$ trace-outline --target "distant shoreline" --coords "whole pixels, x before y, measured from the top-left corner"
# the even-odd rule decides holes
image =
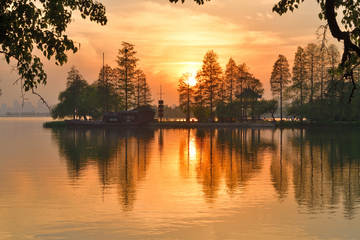
[[[142,127],[165,128],[275,128],[275,123],[273,122],[251,123],[221,123],[217,122],[213,123],[207,123],[189,122],[191,123],[183,122],[153,122],[147,125],[143,125]],[[51,122],[46,122],[42,125],[46,128],[55,128],[68,127],[65,121],[53,121]],[[111,127],[117,127],[115,126],[107,126],[104,128]],[[82,126],[78,127],[82,129]],[[89,128],[93,128],[91,127],[86,127]],[[120,128],[122,127],[118,127],[116,128]]]
[[[44,117],[48,118],[52,116],[48,115],[10,115],[6,116],[2,115],[1,117],[0,115],[0,118],[9,118],[14,117],[18,118],[23,117],[23,118],[30,117],[42,117],[46,118]]]
[[[330,122],[316,123],[305,122],[301,123],[297,121],[291,122],[293,121],[275,122],[261,122],[253,123],[249,122],[243,123],[224,123],[216,122],[212,123],[186,122],[180,122],[153,122],[147,125],[141,126],[142,127],[162,128],[166,129],[173,128],[219,128],[237,128],[260,129],[264,129],[287,128],[291,128],[295,129],[300,128],[326,128],[333,127],[331,128],[344,127],[360,127],[360,122],[347,123],[349,122]],[[68,127],[65,121],[60,121],[43,122],[43,128],[64,128]],[[93,127],[83,127],[81,126],[77,128],[95,128]],[[111,128],[117,126],[106,126],[105,128]],[[120,126],[116,128],[121,128]]]

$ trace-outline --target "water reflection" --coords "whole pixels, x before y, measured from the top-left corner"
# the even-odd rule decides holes
[[[284,161],[283,156],[283,129],[280,129],[276,132],[279,136],[279,147],[276,147],[272,149],[271,166],[270,165],[271,180],[276,191],[278,198],[279,198],[281,202],[287,195],[289,187],[289,181],[288,166],[287,161]],[[272,138],[272,142],[274,142],[274,137],[275,131]]]
[[[105,195],[108,189],[115,189],[118,196],[119,203],[124,211],[130,211],[134,209],[140,182],[147,182],[150,165],[160,166],[160,170],[153,171],[152,181],[156,184],[162,176],[160,171],[167,171],[167,176],[175,179],[180,177],[179,182],[187,182],[185,188],[200,188],[202,196],[207,204],[213,204],[225,196],[232,198],[253,194],[255,190],[251,189],[249,183],[267,177],[260,184],[270,183],[277,200],[281,203],[290,198],[294,198],[300,212],[305,214],[334,213],[343,205],[345,219],[353,219],[358,211],[360,197],[359,174],[360,150],[359,146],[360,131],[352,129],[325,130],[313,129],[284,129],[269,130],[247,129],[167,129],[131,128],[126,130],[102,129],[81,129],[53,130],[53,137],[59,145],[59,151],[66,161],[69,179],[75,185],[87,168],[95,167],[98,173],[98,180]],[[265,197],[274,196],[264,190]]]
[[[296,200],[300,207],[301,212],[313,214],[325,211],[332,213],[337,209],[339,204],[344,204],[344,217],[347,219],[353,219],[358,210],[360,197],[359,174],[359,166],[360,152],[359,147],[360,137],[358,129],[328,129],[324,130],[314,129],[300,130],[287,131],[286,137],[290,144],[286,145],[286,150],[283,157],[288,163],[292,165],[294,190]]]
[[[182,177],[186,178],[191,175],[191,168],[195,173],[198,183],[202,184],[204,196],[207,202],[211,203],[217,198],[220,190],[223,190],[230,195],[241,192],[247,181],[248,181],[259,173],[263,165],[263,156],[267,150],[277,148],[271,140],[265,138],[261,138],[261,132],[266,133],[267,131],[242,129],[205,129],[187,129],[180,143],[179,158],[180,170]],[[225,181],[225,190],[221,185]]]
[[[146,170],[150,163],[149,159],[150,155],[149,144],[154,138],[154,130],[146,128],[108,129],[93,129],[79,128],[77,129],[53,129],[53,138],[58,142],[60,154],[66,159],[69,177],[75,183],[79,179],[86,168],[95,165],[98,170],[99,181],[102,186],[104,195],[106,189],[116,186],[120,203],[125,211],[132,210],[134,202],[136,198],[137,183],[145,178]]]

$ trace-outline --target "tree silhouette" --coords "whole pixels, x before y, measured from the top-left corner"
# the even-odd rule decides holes
[[[306,69],[306,56],[305,51],[302,47],[298,46],[297,51],[295,54],[294,64],[292,70],[292,84],[290,88],[289,88],[292,93],[295,93],[293,100],[297,100],[299,103],[298,109],[299,109],[300,120],[302,123],[303,119],[303,115],[302,112],[303,106],[307,92],[308,89],[306,84],[306,80],[308,77],[308,73]]]
[[[191,73],[184,73],[179,80],[177,89],[179,93],[179,103],[180,109],[184,111],[185,114],[186,112],[186,121],[189,122],[190,120],[190,108],[191,108],[193,104],[194,90],[190,85],[190,81]]]
[[[222,70],[220,65],[218,61],[218,56],[213,50],[209,50],[204,57],[203,62],[202,68],[200,74],[204,81],[204,96],[205,102],[210,111],[210,118],[214,118],[214,107],[216,106],[218,95],[219,85],[221,82],[222,74]]]
[[[314,102],[314,95],[316,91],[315,88],[315,81],[317,81],[317,71],[319,59],[319,49],[317,45],[313,43],[309,43],[305,48],[306,60],[306,66],[305,64],[308,74],[308,78],[310,90],[309,102],[312,103]]]
[[[232,57],[231,59],[230,57],[229,61],[226,66],[225,75],[225,81],[227,86],[228,98],[230,103],[231,103],[236,99],[234,99],[236,95],[235,92],[235,85],[238,74],[238,69],[236,64]]]
[[[58,99],[59,99],[60,103],[53,108],[50,115],[54,118],[58,118],[71,117],[76,118],[76,116],[81,117],[85,111],[81,107],[88,107],[82,103],[85,99],[87,92],[84,91],[88,87],[88,83],[84,80],[82,76],[76,68],[75,66],[72,66],[68,74],[66,86],[67,87],[65,91],[60,92]],[[90,89],[87,90],[90,91]]]
[[[134,49],[134,45],[130,43],[124,42],[122,42],[122,49],[119,49],[119,50],[116,62],[118,63],[119,75],[119,80],[122,86],[123,92],[124,90],[125,104],[125,110],[128,110],[129,106],[128,102],[132,95],[134,90],[133,80],[138,60],[135,56],[137,52]]]
[[[108,112],[113,109],[110,105],[110,101],[111,93],[113,89],[113,84],[111,80],[110,80],[112,69],[109,65],[106,65],[100,68],[98,79],[96,82],[101,103],[100,105],[102,108],[102,113]]]
[[[135,71],[134,78],[134,93],[135,106],[138,107],[142,105],[144,95],[143,94],[144,90],[145,91],[146,80],[146,76],[142,69],[138,69]]]
[[[285,87],[290,81],[290,77],[291,77],[289,69],[289,65],[287,60],[285,56],[281,55],[279,55],[277,60],[274,65],[272,70],[270,82],[271,86],[271,90],[273,95],[279,95],[280,97],[280,118],[282,122],[282,97]]]

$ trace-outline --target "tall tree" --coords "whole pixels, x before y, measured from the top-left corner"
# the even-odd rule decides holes
[[[84,80],[82,76],[76,68],[75,66],[72,66],[68,74],[66,86],[66,90],[61,92],[60,93],[58,98],[60,103],[56,105],[52,111],[51,115],[55,118],[73,117],[74,120],[77,115],[80,119],[82,111],[81,107],[85,105],[82,103],[84,95],[83,92],[88,86],[88,83]]]
[[[146,81],[146,76],[144,72],[140,69],[138,69],[135,71],[134,80],[134,98],[136,107],[138,107],[142,105],[146,105],[150,103],[151,101],[151,95],[149,87]]]
[[[40,1],[32,0],[4,0],[0,2],[0,54],[4,56],[9,65],[11,59],[15,59],[18,73],[24,81],[22,86],[25,91],[32,90],[39,84],[46,84],[47,80],[47,76],[43,69],[43,65],[39,57],[34,54],[34,47],[41,51],[44,56],[50,59],[54,56],[56,65],[62,65],[67,62],[67,58],[66,51],[78,52],[78,45],[64,34],[73,17],[72,15],[73,11],[78,10],[84,19],[88,17],[93,21],[105,25],[107,21],[105,14],[105,8],[102,4],[92,0],[78,1],[73,0],[63,1],[44,0]]]
[[[100,69],[97,81],[96,80],[96,85],[98,89],[99,96],[101,103],[100,105],[102,109],[102,113],[108,112],[112,110],[111,104],[110,104],[112,96],[113,88],[113,82],[111,81],[112,69],[109,65],[106,65]]]
[[[216,105],[218,98],[219,84],[221,83],[222,73],[222,69],[218,61],[218,56],[212,49],[205,54],[201,71],[201,75],[204,81],[204,90],[205,102],[210,112],[210,118],[214,119],[214,108]]]
[[[208,116],[206,109],[205,100],[205,80],[202,75],[202,71],[200,70],[198,70],[196,76],[195,75],[196,83],[194,91],[194,103],[193,112],[195,117],[200,121],[205,121],[205,120]]]
[[[192,77],[191,73],[184,73],[179,80],[177,89],[179,93],[179,106],[181,110],[185,113],[186,113],[186,121],[189,122],[190,120],[190,111],[193,104],[194,93],[194,89],[193,88],[190,84],[190,78]]]
[[[204,93],[205,81],[203,77],[202,76],[201,70],[198,70],[196,75],[195,77],[196,81],[195,90],[195,101],[196,107],[200,107],[201,108],[205,107],[205,98]]]
[[[246,82],[251,78],[251,74],[249,73],[249,69],[246,65],[245,63],[238,65],[237,74],[236,89],[236,93],[237,95],[242,93],[245,88]]]
[[[110,97],[109,103],[111,107],[111,110],[113,110],[116,112],[117,112],[122,108],[124,104],[123,103],[124,95],[122,91],[121,92],[121,87],[119,81],[119,72],[117,68],[111,68],[107,76],[108,78]]]
[[[310,90],[309,101],[311,103],[313,103],[315,94],[316,92],[315,86],[315,82],[317,79],[317,74],[319,59],[319,49],[317,45],[313,43],[309,43],[305,48],[306,60],[306,68],[309,75],[308,76],[309,86]]]
[[[226,103],[228,99],[228,95],[226,85],[225,78],[223,77],[221,77],[219,85],[218,96],[218,102],[222,102]]]
[[[75,119],[76,114],[78,111],[79,101],[80,97],[79,97],[82,90],[88,85],[86,81],[87,80],[84,80],[82,76],[76,68],[75,66],[72,66],[68,74],[66,86],[67,86],[67,93],[71,96],[72,100],[73,110],[73,118]]]
[[[237,75],[238,71],[237,66],[233,58],[230,58],[229,61],[226,66],[225,75],[226,88],[228,95],[228,100],[231,104],[235,99],[235,95],[236,97],[235,90]]]
[[[281,55],[279,55],[277,60],[274,65],[273,68],[270,81],[272,94],[275,95],[279,95],[280,99],[280,118],[282,122],[282,97],[283,91],[288,83],[290,82],[290,76],[291,78],[288,61],[285,56]]]
[[[143,90],[142,99],[141,97],[142,105],[150,105],[153,101],[150,89],[150,87],[145,77],[144,81]]]
[[[145,75],[144,73],[141,69],[137,69],[134,74],[134,96],[135,106],[138,107],[140,106],[140,101],[143,89],[142,91],[142,88],[145,77]]]
[[[125,102],[125,110],[128,110],[129,106],[128,102],[132,95],[134,90],[133,80],[136,69],[137,63],[139,59],[135,56],[137,52],[134,49],[134,45],[130,43],[124,42],[122,42],[122,49],[119,49],[117,60],[119,72],[119,80],[121,83],[124,92]]]
[[[295,54],[294,64],[292,70],[292,84],[290,87],[290,91],[295,94],[295,99],[292,100],[297,100],[300,104],[299,108],[300,112],[300,120],[302,123],[303,119],[303,118],[302,114],[301,114],[304,102],[305,96],[307,92],[306,80],[308,77],[308,75],[306,67],[306,57],[305,50],[301,47],[299,45]]]
[[[246,86],[246,88],[250,89],[256,93],[261,97],[261,95],[264,93],[263,84],[260,82],[261,81],[253,76],[247,81]],[[257,103],[256,105],[257,97],[253,97],[252,100],[251,106],[251,110],[252,122],[254,118],[254,112],[255,114],[254,108],[259,106]]]
[[[237,77],[236,86],[236,95],[242,94],[244,90],[245,90],[247,83],[251,77],[252,76],[249,71],[249,69],[246,65],[245,63],[238,65]],[[244,105],[240,103],[239,112],[240,110],[240,115],[241,119],[246,116],[246,107],[242,106]],[[244,101],[242,100],[244,99],[240,98],[240,102]]]

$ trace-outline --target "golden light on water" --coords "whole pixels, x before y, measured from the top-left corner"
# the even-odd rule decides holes
[[[197,154],[196,143],[196,139],[194,135],[195,134],[191,134],[189,141],[189,156],[190,162],[195,163],[197,159]]]

